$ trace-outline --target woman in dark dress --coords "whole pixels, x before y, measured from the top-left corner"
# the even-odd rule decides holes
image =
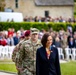
[[[42,38],[41,41],[41,42],[43,46],[37,49],[36,58],[36,75],[61,75],[60,66],[59,59],[58,52],[57,48],[52,45],[53,40],[52,42],[53,39],[51,35],[49,34],[51,33],[45,33]]]

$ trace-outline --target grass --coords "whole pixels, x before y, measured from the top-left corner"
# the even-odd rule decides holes
[[[67,62],[67,63],[61,63],[61,73],[62,75],[76,75],[76,62],[75,61],[73,62],[73,61]],[[14,62],[13,64],[10,64],[11,61],[8,64],[4,63],[4,61],[0,61],[0,69],[1,71],[6,71],[6,72],[17,72]],[[8,61],[5,61],[5,62],[8,62]],[[3,63],[2,63],[3,62]]]
[[[61,64],[61,71],[62,75],[76,75],[76,62],[71,61],[71,62]]]
[[[14,64],[0,64],[0,70],[3,71],[16,73],[17,72],[16,68]]]
[[[0,60],[0,69],[1,71],[12,72],[17,72],[15,65],[12,61],[13,60]]]

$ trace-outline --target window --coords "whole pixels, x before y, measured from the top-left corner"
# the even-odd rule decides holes
[[[48,17],[49,15],[49,11],[45,11],[45,17]]]
[[[16,8],[18,8],[18,3],[16,3]]]
[[[18,8],[18,0],[15,0],[15,7]]]
[[[0,6],[0,10],[1,12],[1,8]]]
[[[15,0],[15,2],[18,2],[18,0]]]

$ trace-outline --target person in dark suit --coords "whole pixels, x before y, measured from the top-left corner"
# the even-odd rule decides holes
[[[69,48],[74,48],[75,46],[75,42],[73,37],[70,37],[68,43]]]
[[[43,46],[41,46],[41,47],[37,49],[36,56],[36,75],[61,75],[60,66],[59,60],[58,51],[56,47],[52,45],[53,40],[52,42],[53,39],[51,35],[49,34],[51,33],[45,33],[42,38],[41,41],[41,42]]]

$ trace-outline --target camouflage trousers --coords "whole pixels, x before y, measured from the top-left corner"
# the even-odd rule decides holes
[[[22,70],[24,71],[18,72],[18,75],[36,75],[36,73],[34,73],[34,74],[30,72],[26,69]]]

